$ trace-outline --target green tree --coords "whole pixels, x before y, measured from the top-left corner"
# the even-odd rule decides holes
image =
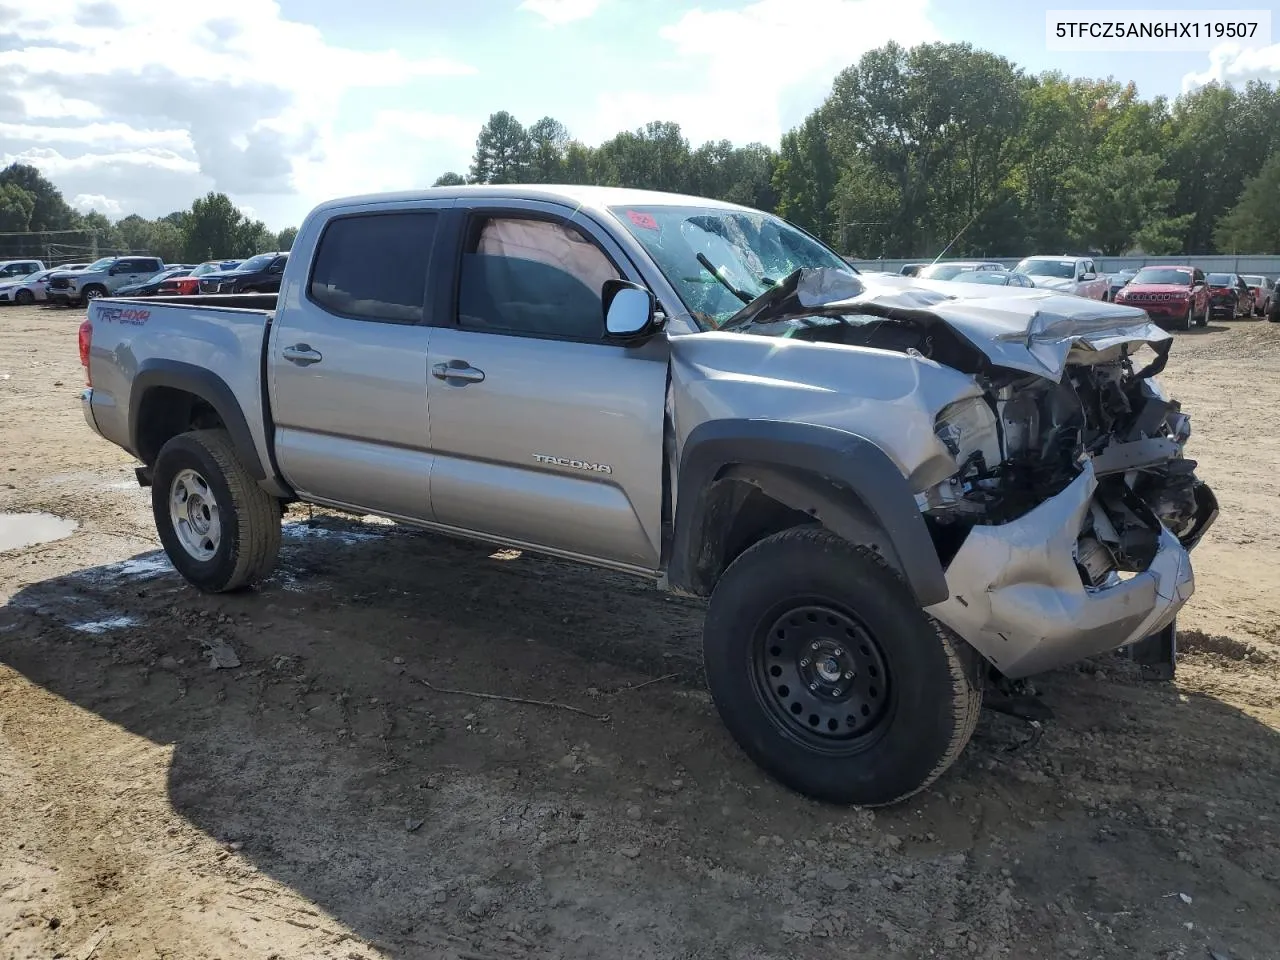
[[[570,184],[588,185],[598,183],[595,171],[596,165],[594,149],[573,139],[565,145],[562,163],[562,176],[565,183]]]
[[[183,242],[183,259],[188,262],[197,263],[217,258],[247,256],[242,247],[247,237],[247,220],[224,193],[211,192],[204,197],[196,200],[182,222]]]
[[[105,215],[95,211],[91,211],[81,217],[81,226],[91,237],[91,242],[101,256],[125,251],[126,247],[119,231],[115,226]]]
[[[123,247],[130,252],[145,253],[154,253],[153,247],[154,221],[150,221],[136,214],[130,214],[117,222],[115,226]]]
[[[1076,240],[1084,249],[1097,249],[1108,255],[1122,255],[1136,246],[1154,254],[1169,253],[1191,220],[1191,215],[1176,217],[1170,214],[1178,184],[1172,179],[1160,177],[1162,162],[1158,155],[1140,154],[1108,154],[1073,168],[1067,184],[1075,197],[1071,212],[1071,227]]]
[[[500,184],[522,182],[526,173],[530,158],[531,146],[528,134],[512,114],[506,111],[500,111],[491,115],[482,128],[478,137],[470,175],[471,182]]]
[[[1280,150],[1270,155],[1257,175],[1247,181],[1238,201],[1217,223],[1214,236],[1215,244],[1221,252],[1235,254],[1280,254]]]
[[[450,171],[443,174],[436,179],[433,184],[434,187],[451,186],[459,186],[467,184],[467,178],[459,173]]]
[[[799,127],[783,135],[779,156],[772,179],[778,213],[814,234],[831,239],[832,208],[838,177],[822,112],[816,110]]]
[[[0,232],[27,232],[30,228],[32,215],[37,199],[26,190],[14,183],[0,184]]]
[[[80,217],[64,200],[60,191],[33,166],[18,163],[14,163],[0,172],[0,187],[11,185],[21,188],[33,197],[33,207],[30,218],[29,229],[34,232],[72,229],[79,226]]]
[[[183,262],[184,236],[181,230],[172,223],[164,219],[151,222],[151,228],[148,252],[168,262]]]
[[[570,138],[567,130],[563,124],[548,116],[540,119],[529,128],[528,133],[530,148],[527,178],[529,182],[540,183],[555,183],[563,180],[565,148]]]
[[[278,234],[275,242],[275,246],[278,251],[290,251],[298,233],[298,228],[294,227],[290,227],[283,230]]]
[[[598,184],[677,192],[685,190],[690,166],[690,148],[677,123],[654,121],[637,130],[620,133],[595,150],[594,166]]]

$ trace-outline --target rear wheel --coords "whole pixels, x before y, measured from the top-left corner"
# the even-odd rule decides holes
[[[225,430],[200,430],[181,434],[169,440],[160,451],[153,473],[152,494],[153,515],[162,544],[178,572],[192,584],[207,592],[226,592],[246,586],[268,575],[274,566],[280,546],[281,508],[278,500],[261,489],[241,463]]]
[[[787,530],[758,542],[733,562],[713,591],[704,630],[704,653],[708,685],[723,721],[745,752],[770,774],[792,789],[824,801],[883,806],[903,799],[928,786],[951,765],[971,737],[982,701],[974,654],[922,611],[904,581],[874,553],[816,527]]]

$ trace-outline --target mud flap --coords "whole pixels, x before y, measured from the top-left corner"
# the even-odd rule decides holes
[[[1160,631],[1130,645],[1126,651],[1132,661],[1140,666],[1145,679],[1167,681],[1174,679],[1176,668],[1176,620]]]

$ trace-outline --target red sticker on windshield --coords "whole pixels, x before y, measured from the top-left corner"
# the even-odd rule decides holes
[[[645,229],[654,230],[658,230],[658,225],[655,219],[649,214],[637,211],[628,211],[627,216],[634,225]]]

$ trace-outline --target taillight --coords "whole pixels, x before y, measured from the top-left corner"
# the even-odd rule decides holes
[[[92,325],[90,319],[85,319],[79,327],[78,340],[80,360],[85,372],[86,386],[92,386],[89,361],[92,338]]]

